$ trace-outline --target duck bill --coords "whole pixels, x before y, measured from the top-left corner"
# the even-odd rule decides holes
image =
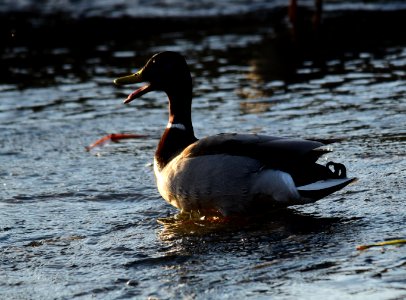
[[[114,82],[117,85],[124,85],[136,83],[140,83],[145,81],[143,78],[142,73],[143,69],[142,69],[136,73],[126,76],[115,79]],[[150,83],[149,83],[139,88],[130,94],[124,101],[125,104],[129,103],[133,100],[140,97],[145,94],[153,90],[153,89]]]

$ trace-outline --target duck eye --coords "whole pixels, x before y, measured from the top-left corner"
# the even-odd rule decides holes
[[[156,61],[154,60],[156,59],[152,60],[152,62],[154,65]]]

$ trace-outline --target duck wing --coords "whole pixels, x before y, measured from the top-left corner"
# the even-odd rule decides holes
[[[283,138],[279,137],[251,134],[224,133],[203,138],[192,144],[184,150],[182,154],[186,157],[194,157],[204,155],[225,154],[237,156],[245,156],[259,160],[265,167],[274,168],[285,170],[289,170],[298,165],[309,164],[315,163],[320,156],[332,150],[322,147],[326,145],[318,141],[299,139]]]
[[[329,162],[324,166],[317,163],[318,158],[324,154],[333,151],[325,146],[333,141],[322,141],[286,138],[253,134],[243,134],[227,133],[207,137],[197,141],[186,148],[181,155],[185,157],[195,157],[205,155],[225,154],[253,158],[259,161],[262,165],[264,169],[274,169],[283,171],[289,173],[300,193],[310,198],[319,199],[324,196],[342,188],[357,179],[355,178],[347,178],[345,165],[339,163]]]

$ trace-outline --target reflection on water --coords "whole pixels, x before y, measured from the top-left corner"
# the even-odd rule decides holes
[[[285,238],[294,234],[313,233],[324,230],[327,227],[339,222],[340,218],[322,218],[309,215],[300,214],[289,209],[282,209],[275,211],[270,211],[261,215],[251,216],[237,216],[225,218],[219,215],[201,215],[197,212],[176,214],[168,217],[158,219],[158,223],[163,225],[163,229],[160,233],[161,240],[174,240],[185,237],[200,239],[210,238],[222,236],[224,238],[235,238],[236,235],[241,235],[241,239],[248,234],[261,230],[261,234],[269,233],[269,236],[276,233],[284,235]]]
[[[404,211],[406,167],[404,158],[406,135],[406,49],[403,38],[380,42],[369,39],[365,45],[340,44],[343,38],[332,44],[320,40],[310,45],[299,41],[292,43],[285,31],[265,27],[236,29],[227,32],[205,29],[190,33],[166,33],[127,42],[105,41],[72,47],[66,45],[35,47],[21,45],[2,48],[1,57],[2,68],[0,88],[0,243],[0,298],[9,299],[27,298],[41,299],[54,298],[155,298],[166,299],[191,298],[278,298],[282,299],[370,297],[376,299],[405,298],[404,247],[390,245],[357,252],[356,245],[406,237]],[[180,215],[161,198],[156,190],[151,162],[158,139],[167,121],[167,103],[163,93],[151,93],[126,107],[120,102],[132,89],[115,89],[112,79],[139,68],[151,54],[163,50],[175,50],[184,54],[190,64],[194,78],[193,120],[198,137],[223,132],[250,132],[294,137],[341,138],[340,142],[333,145],[336,150],[324,159],[344,161],[350,174],[360,179],[358,183],[319,202],[250,218],[223,219]],[[143,134],[147,138],[112,142],[87,153],[84,148],[99,137],[116,132]]]

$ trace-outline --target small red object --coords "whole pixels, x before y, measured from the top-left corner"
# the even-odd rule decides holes
[[[121,133],[117,133],[119,134],[110,134],[99,139],[97,141],[86,147],[85,146],[86,151],[89,151],[98,146],[101,146],[110,141],[117,142],[120,140],[127,139],[144,138],[148,136],[146,135],[132,134]]]

